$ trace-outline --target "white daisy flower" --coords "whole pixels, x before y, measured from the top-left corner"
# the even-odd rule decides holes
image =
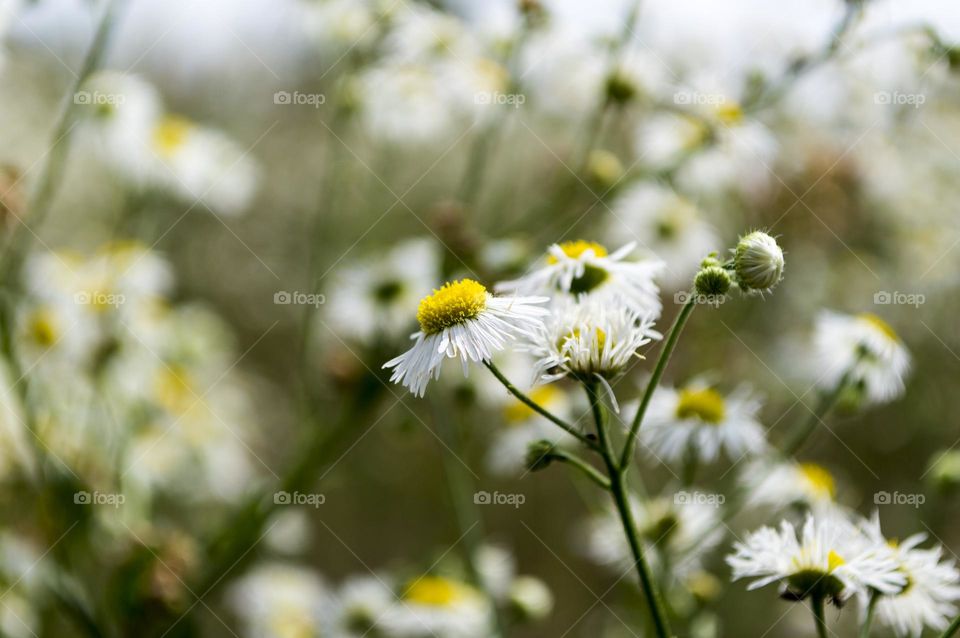
[[[385,254],[344,267],[335,274],[327,296],[328,302],[325,308],[330,327],[339,336],[352,338],[369,345],[378,337],[396,338],[410,329],[408,325],[420,299],[431,292],[429,282],[436,281],[440,274],[440,256],[435,242],[424,237],[399,243]]]
[[[926,539],[926,535],[922,533],[911,536],[901,542],[887,540],[881,532],[878,512],[872,519],[863,524],[864,531],[876,542],[888,544],[892,549],[899,571],[906,577],[906,584],[900,592],[880,596],[876,603],[876,616],[882,624],[892,628],[898,636],[920,637],[926,626],[938,631],[944,630],[958,611],[956,601],[960,600],[960,574],[953,560],[942,560],[943,548],[938,546],[922,550],[917,546]],[[862,604],[867,604],[869,599],[867,595],[862,595]]]
[[[793,505],[801,505],[818,512],[835,507],[836,489],[836,482],[832,474],[820,465],[808,462],[781,461],[771,464],[761,460],[747,467],[742,474],[749,504],[753,506],[780,508]]]
[[[324,620],[323,616],[324,602],[329,596],[328,589],[320,577],[308,569],[280,563],[273,563],[258,566],[232,586],[227,598],[234,610],[243,621],[248,635],[266,638],[289,638],[293,636],[306,636],[323,635]]]
[[[869,404],[885,403],[896,399],[905,391],[904,378],[910,367],[910,355],[895,331],[884,321],[874,314],[866,313],[854,316],[824,310],[817,318],[815,329],[813,366],[815,373],[819,375],[818,385],[827,392],[832,391],[845,378],[861,391]]]
[[[444,358],[461,358],[465,377],[469,362],[489,362],[494,353],[505,348],[507,341],[519,335],[534,337],[548,311],[536,305],[549,301],[544,297],[495,297],[482,285],[470,278],[448,283],[421,301],[416,315],[421,329],[410,337],[416,341],[410,350],[384,364],[383,368],[392,368],[391,381],[405,386],[414,394],[422,397],[431,376],[438,379]]]
[[[759,454],[768,448],[764,429],[757,419],[757,414],[761,406],[760,401],[753,397],[750,389],[744,386],[726,396],[700,381],[679,389],[661,387],[655,391],[646,415],[641,440],[657,458],[670,462],[683,461],[691,451],[696,453],[697,457],[707,462],[716,461],[722,449],[731,460],[737,460],[746,455]],[[625,415],[625,422],[632,422]]]
[[[612,205],[613,215],[607,235],[611,237],[635,236],[641,244],[665,262],[664,282],[673,287],[687,286],[698,270],[702,259],[721,245],[715,229],[703,219],[701,212],[695,204],[666,186],[651,182],[641,182],[629,188],[619,195]]]
[[[302,23],[307,33],[320,51],[334,56],[355,48],[363,50],[375,42],[381,31],[376,10],[372,2],[353,0],[312,0],[298,3],[295,8],[302,12]]]
[[[487,455],[487,465],[492,472],[499,475],[517,475],[525,469],[527,451],[530,444],[543,439],[560,446],[577,444],[576,439],[539,414],[520,401],[511,396],[501,408],[505,427],[495,433]],[[571,405],[566,393],[554,384],[538,385],[524,393],[533,401],[558,417],[565,419],[569,417]]]
[[[553,313],[525,349],[538,359],[535,365],[535,380],[547,383],[569,376],[596,378],[606,383],[626,370],[631,362],[642,357],[636,352],[643,346],[660,337],[652,328],[653,320],[647,316],[642,317],[622,305],[606,306],[596,302],[583,303],[565,303],[555,307]]]
[[[375,575],[352,577],[346,580],[330,598],[330,607],[328,611],[329,633],[333,638],[359,638],[365,636],[378,636],[377,627],[380,621],[395,603],[397,598],[392,588],[385,579]]]
[[[151,132],[151,150],[155,162],[154,179],[161,185],[189,202],[200,201],[215,213],[238,214],[246,209],[256,192],[259,174],[258,166],[245,150],[222,132],[202,126],[180,116],[166,115],[156,123]]]
[[[604,246],[596,242],[580,240],[551,245],[541,267],[519,279],[498,284],[497,290],[518,292],[522,294],[549,294],[564,293],[579,301],[595,301],[600,305],[621,305],[627,307],[638,315],[658,318],[662,308],[658,288],[654,280],[664,268],[663,262],[658,259],[649,259],[637,262],[625,260],[635,247],[635,243],[629,243],[610,255]]]
[[[466,583],[436,575],[426,575],[412,581],[404,588],[399,602],[384,614],[380,623],[389,635],[414,638],[425,636],[435,636],[439,638],[485,638],[490,635],[492,617],[490,601],[480,592]]]
[[[663,497],[645,501],[631,497],[631,510],[643,543],[647,548],[647,555],[656,568],[663,566],[662,556],[666,554],[672,575],[683,577],[700,569],[702,560],[723,538],[723,529],[720,524],[719,496],[702,494],[702,499],[685,499],[679,494],[674,497]],[[591,519],[587,527],[587,554],[598,563],[620,570],[631,569],[635,563],[618,514],[613,510]]]
[[[793,524],[783,520],[779,530],[764,527],[747,535],[745,541],[734,544],[735,553],[727,556],[727,563],[734,569],[732,579],[757,578],[747,588],[752,590],[774,582],[781,582],[786,594],[799,600],[811,595],[841,603],[853,595],[864,592],[868,587],[887,594],[898,593],[907,582],[888,546],[873,541],[853,524],[839,515],[807,516],[799,537]]]

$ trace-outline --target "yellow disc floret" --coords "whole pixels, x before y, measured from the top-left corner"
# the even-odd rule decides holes
[[[832,572],[839,567],[845,564],[845,560],[838,554],[835,551],[831,550],[828,555],[828,572]]]
[[[569,241],[558,244],[558,245],[566,256],[572,259],[576,259],[583,255],[587,250],[592,250],[595,257],[606,257],[608,253],[607,249],[602,245],[596,242],[583,240]],[[548,263],[555,264],[559,260],[551,254],[548,258]]]
[[[466,585],[452,580],[436,576],[423,576],[408,584],[403,593],[403,600],[424,606],[447,607],[472,595],[472,589]]]
[[[799,466],[800,471],[804,477],[809,483],[812,489],[819,494],[825,495],[831,499],[835,497],[836,490],[834,478],[826,469],[819,465],[814,463],[801,463]]]
[[[182,117],[176,116],[165,116],[153,131],[153,143],[160,155],[168,158],[174,155],[184,144],[195,124]]]
[[[705,423],[716,424],[722,422],[725,416],[725,404],[723,396],[718,392],[710,388],[701,389],[684,389],[680,391],[676,412],[676,416],[681,419],[696,418]]]
[[[487,290],[482,284],[470,279],[465,279],[448,283],[420,301],[417,314],[417,319],[423,332],[428,335],[438,333],[445,329],[465,322],[476,317],[486,308]]]

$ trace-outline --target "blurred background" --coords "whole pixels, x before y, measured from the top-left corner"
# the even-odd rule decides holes
[[[605,505],[560,467],[531,475],[518,465],[526,440],[511,423],[528,419],[479,368],[465,381],[454,364],[420,401],[388,382],[380,365],[406,349],[420,297],[450,278],[474,275],[489,284],[520,275],[555,242],[584,238],[664,258],[662,332],[668,328],[702,256],[734,246],[738,235],[757,227],[777,236],[787,255],[786,279],[774,294],[695,313],[665,377],[674,384],[707,374],[729,388],[747,382],[765,398],[760,417],[774,443],[816,402],[811,341],[819,310],[877,314],[894,327],[914,359],[905,397],[894,404],[836,414],[799,455],[833,474],[837,500],[868,515],[879,490],[924,495],[923,504],[882,506],[885,530],[894,537],[923,531],[953,552],[960,548],[956,499],[960,401],[960,305],[960,7],[946,0],[894,1],[521,0],[425,2],[410,0],[5,0],[0,2],[0,208],[4,370],[0,564],[0,634],[12,636],[339,636],[418,635],[370,624],[387,590],[427,571],[469,581],[471,551],[506,585],[485,590],[511,617],[509,636],[645,636],[640,599],[632,579],[592,561],[585,521]],[[775,519],[747,513],[703,560],[705,578],[675,601],[681,636],[808,636],[813,630],[805,611],[730,581],[723,558],[737,533]],[[704,469],[698,483],[722,493],[736,476],[736,458]],[[670,470],[642,455],[644,482],[654,494],[672,481]],[[651,366],[644,362],[616,387],[623,401],[638,395]],[[511,504],[472,502],[479,492],[512,496]],[[576,413],[582,402],[573,392],[552,399]],[[838,633],[856,626],[851,612],[836,612]]]

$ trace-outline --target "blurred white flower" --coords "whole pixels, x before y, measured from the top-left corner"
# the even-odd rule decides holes
[[[492,472],[499,475],[518,475],[524,470],[527,451],[530,444],[537,441],[546,440],[557,445],[574,445],[576,439],[512,396],[506,398],[506,403],[501,407],[504,426],[495,433],[487,454],[487,465]],[[560,418],[567,418],[570,411],[570,403],[564,391],[554,384],[545,384],[524,391],[536,403]],[[529,367],[522,372],[529,377]]]
[[[723,538],[723,529],[720,524],[719,495],[699,494],[703,499],[686,499],[683,492],[674,496],[643,500],[631,497],[631,510],[648,558],[658,568],[668,564],[673,577],[681,578],[700,569],[702,560]],[[634,569],[635,562],[618,515],[614,510],[589,520],[587,530],[587,554],[596,562],[624,571]]]
[[[762,404],[745,385],[726,397],[711,386],[701,382],[694,382],[679,389],[661,387],[656,390],[647,411],[641,433],[641,441],[656,457],[667,462],[680,463],[691,456],[709,463],[716,460],[723,451],[732,461],[740,461],[744,456],[760,454],[768,448],[764,428],[756,418]],[[638,405],[634,405],[630,410],[624,409],[623,420],[629,424]]]
[[[243,621],[247,635],[262,638],[293,638],[299,636],[325,635],[324,603],[329,599],[330,593],[322,579],[309,569],[281,563],[270,563],[256,567],[232,585],[228,593],[228,599],[234,611]]]
[[[861,391],[868,404],[884,403],[895,400],[905,391],[904,378],[910,367],[910,355],[900,339],[891,326],[874,314],[868,313],[852,316],[824,310],[818,315],[814,331],[814,351],[811,363],[812,373],[817,375],[817,385],[827,392],[834,390],[843,379]]]
[[[353,576],[344,581],[330,598],[330,604],[327,633],[320,632],[320,636],[332,636],[332,638],[361,638],[365,636],[378,636],[381,621],[397,603],[397,596],[394,592],[390,583],[383,577],[373,574],[368,576]]]
[[[430,283],[440,278],[440,256],[436,243],[431,239],[419,238],[401,242],[388,251],[340,268],[334,275],[327,296],[327,316],[330,327],[338,336],[353,338],[370,346],[379,337],[395,338],[408,333],[412,317],[416,311],[419,300],[430,293]]]
[[[518,280],[497,283],[497,290],[522,294],[540,294],[555,295],[560,292],[573,299],[594,302],[596,306],[623,306],[639,316],[653,320],[659,317],[662,307],[655,279],[665,266],[658,258],[632,262],[627,259],[635,247],[635,242],[630,242],[611,254],[603,245],[593,241],[575,240],[552,245],[540,266]]]
[[[491,633],[491,602],[469,584],[441,576],[425,575],[413,580],[404,587],[399,603],[395,605],[384,614],[381,624],[389,635],[414,638],[426,635],[442,638],[486,638]]]
[[[742,472],[744,489],[747,495],[747,501],[750,505],[775,508],[779,509],[799,504],[818,512],[835,507],[836,482],[832,474],[820,465],[808,462],[781,461],[773,463],[757,460]]]
[[[719,249],[720,241],[716,231],[703,217],[702,213],[694,203],[668,187],[654,182],[640,182],[630,187],[617,197],[612,204],[612,214],[607,233],[612,242],[625,237],[636,239],[641,247],[665,262],[664,282],[675,288],[689,285],[700,266],[701,260],[711,252]]]
[[[549,300],[543,297],[495,297],[482,285],[470,278],[448,283],[420,301],[417,314],[420,330],[410,337],[416,341],[410,350],[384,364],[383,368],[393,368],[390,381],[403,384],[414,394],[422,397],[431,377],[438,378],[444,358],[460,358],[466,377],[469,362],[489,362],[495,352],[505,349],[508,341],[519,335],[533,336],[548,311],[537,306]]]

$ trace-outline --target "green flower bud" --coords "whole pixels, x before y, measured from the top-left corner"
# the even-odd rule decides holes
[[[608,100],[612,103],[617,104],[625,104],[631,101],[637,95],[637,88],[631,80],[621,72],[615,72],[607,77],[606,86],[606,92]]]
[[[549,466],[554,459],[553,452],[554,448],[554,444],[546,440],[539,440],[529,444],[526,454],[526,465],[529,470],[533,472],[542,470]]]
[[[782,278],[784,266],[784,257],[783,252],[773,237],[763,231],[755,231],[741,237],[734,252],[734,266],[737,278],[737,283],[744,292],[751,293],[762,293],[770,290],[777,285]]]
[[[726,294],[732,284],[732,278],[728,271],[719,266],[712,265],[702,268],[696,276],[694,281],[696,292],[700,295],[707,297],[721,297]]]

